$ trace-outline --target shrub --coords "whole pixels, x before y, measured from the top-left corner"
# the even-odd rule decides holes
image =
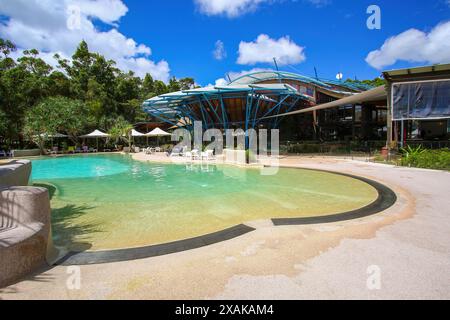
[[[294,144],[296,145],[291,145],[288,147],[288,151],[289,153],[298,154],[319,153],[321,152],[321,146],[318,144]]]
[[[433,150],[429,150],[425,149],[421,146],[415,148],[409,147],[401,149],[402,154],[401,165],[406,166],[412,167],[433,169],[442,170],[446,170],[450,171],[450,149]]]

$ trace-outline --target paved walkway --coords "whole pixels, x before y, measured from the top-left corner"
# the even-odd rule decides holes
[[[366,177],[386,184],[396,192],[399,198],[397,204],[381,214],[358,220],[321,225],[273,227],[270,221],[259,221],[251,223],[257,230],[235,239],[195,250],[147,259],[81,267],[81,289],[70,291],[66,282],[72,283],[69,272],[75,272],[62,266],[49,269],[15,285],[0,291],[0,299],[206,299],[378,299],[450,299],[450,173],[417,169],[401,168],[342,159],[289,157],[281,160],[282,165],[332,170]],[[368,290],[367,282],[377,285],[376,274],[379,274],[380,290]]]

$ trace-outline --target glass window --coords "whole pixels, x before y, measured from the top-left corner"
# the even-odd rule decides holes
[[[356,107],[355,105],[355,117],[354,121],[357,122],[361,122],[362,116],[362,107],[357,105]]]
[[[393,116],[394,120],[420,119],[433,118],[443,118],[450,117],[450,81],[436,81],[434,82],[411,83],[397,84],[393,85]]]

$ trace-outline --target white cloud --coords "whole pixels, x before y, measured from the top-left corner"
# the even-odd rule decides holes
[[[271,69],[265,68],[254,68],[250,70],[244,70],[237,72],[231,72],[227,73],[228,77],[233,81],[245,75],[254,73],[258,72],[267,71],[271,71]]]
[[[113,0],[98,0],[94,1],[88,0],[73,0],[69,2],[74,6],[79,6],[81,11],[88,16],[97,18],[106,23],[110,23],[111,24],[116,22],[123,16],[125,16],[128,11],[128,9],[125,4],[121,1]]]
[[[261,5],[266,3],[269,4],[287,1],[285,0],[194,0],[198,10],[202,13],[211,16],[217,15],[221,16],[225,16],[229,18],[235,18],[241,16],[250,12],[256,11]],[[332,0],[303,0],[309,3],[318,8],[326,6],[330,4]],[[293,2],[297,2],[299,0],[290,0]]]
[[[213,55],[216,60],[222,60],[226,58],[227,57],[227,53],[225,49],[224,43],[221,40],[217,40],[215,44],[215,48],[213,52]]]
[[[401,60],[410,62],[433,63],[431,64],[450,62],[450,22],[446,22],[438,25],[428,33],[415,29],[410,29],[400,34],[387,39],[380,49],[370,52],[366,58],[366,62],[376,69],[380,69],[392,65]]]
[[[265,2],[272,2],[272,0],[195,0],[195,2],[199,11],[207,15],[224,15],[230,18],[233,18],[255,10],[257,9],[259,5]]]
[[[252,68],[254,69],[236,72],[234,71],[228,72],[224,77],[217,79],[216,78],[215,85],[216,86],[224,86],[228,84],[230,78],[232,82],[233,81],[238,78],[239,78],[244,75],[263,71],[271,71],[271,69],[259,68]],[[205,87],[213,87],[214,85],[210,84],[209,84]]]
[[[0,24],[0,36],[11,40],[21,49],[35,48],[41,51],[43,58],[51,64],[55,64],[52,57],[55,52],[65,57],[71,57],[79,43],[83,40],[87,42],[91,50],[100,53],[109,59],[115,60],[119,68],[125,71],[131,70],[141,77],[149,73],[157,79],[168,81],[170,71],[168,63],[164,60],[157,62],[153,61],[149,58],[152,52],[148,46],[136,43],[133,39],[127,37],[118,31],[117,26],[121,17],[127,13],[128,9],[121,0],[2,0],[0,4],[0,14],[9,18]],[[111,26],[110,30],[100,31],[93,24],[92,19],[97,19]]]
[[[228,82],[225,78],[220,78],[215,81],[215,86],[225,86],[229,83]],[[213,85],[209,85],[207,86],[211,86]]]
[[[304,53],[304,48],[298,45],[287,36],[279,38],[278,40],[272,39],[267,35],[262,34],[253,42],[247,42],[241,41],[239,48],[239,56],[237,62],[238,64],[247,65],[253,65],[259,63],[273,63],[273,58],[276,58],[279,65],[296,64],[300,63],[306,60],[306,57]]]
[[[310,3],[317,8],[321,8],[330,4],[331,4],[331,0],[308,0],[306,1]]]

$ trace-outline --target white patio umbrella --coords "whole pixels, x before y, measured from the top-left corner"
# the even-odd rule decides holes
[[[108,138],[110,135],[100,131],[101,130],[94,130],[94,131],[87,135],[81,136],[80,137],[84,139],[85,138],[94,138],[96,139],[97,149],[98,151],[98,139],[101,138]]]
[[[61,138],[67,138],[68,136],[63,134],[57,133],[55,134],[42,134],[34,136],[34,137],[38,137],[39,136],[43,138],[48,137],[46,138],[50,138],[52,147],[53,148],[54,143],[54,139]]]
[[[159,147],[159,137],[167,136],[171,136],[171,134],[162,130],[163,129],[157,128],[146,134],[147,137],[157,137],[157,142]]]
[[[37,136],[43,137],[47,137],[52,139],[53,138],[67,138],[68,136],[63,134],[57,133],[53,135],[51,134],[44,134],[33,136],[35,137],[39,137]]]
[[[134,129],[133,129],[131,133],[132,137],[141,137],[146,135],[142,133],[141,133]]]
[[[134,137],[141,137],[146,136],[146,135],[142,133],[137,131],[138,130],[132,129],[131,134],[132,139],[133,137],[133,143],[134,141]]]
[[[49,135],[48,137],[53,138],[67,138],[68,136],[69,135],[65,135],[60,133],[57,133],[53,135]]]

